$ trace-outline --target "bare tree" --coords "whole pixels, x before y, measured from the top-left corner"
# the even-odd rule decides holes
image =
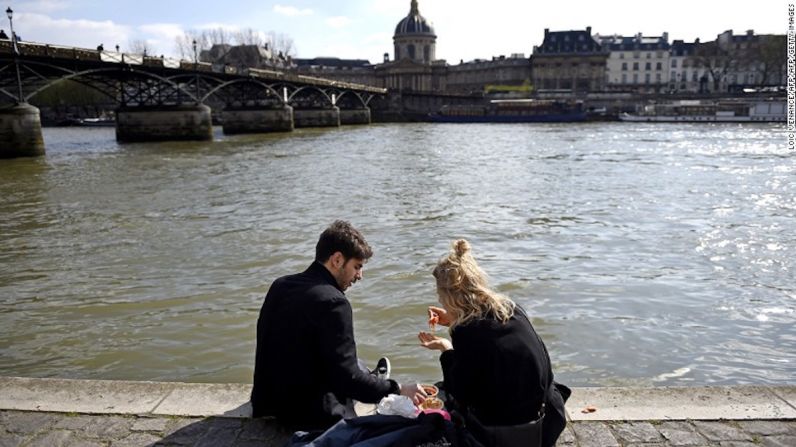
[[[272,31],[268,33],[268,39],[272,50],[274,54],[278,54],[281,52],[284,57],[293,57],[296,55],[296,51],[293,39],[287,35],[282,33],[277,33]]]
[[[737,55],[732,54],[717,41],[713,41],[699,44],[696,49],[695,56],[698,66],[704,67],[712,79],[713,83],[713,91],[718,92],[721,87],[721,82],[725,79],[729,72],[735,69],[738,64]]]
[[[153,49],[151,45],[145,40],[141,39],[131,39],[128,43],[128,52],[135,54],[151,55]]]
[[[775,83],[786,85],[785,78],[787,54],[787,43],[785,35],[766,35],[760,37],[759,56],[759,60],[761,64],[761,74],[762,76],[759,82],[760,87]]]
[[[262,32],[255,30],[251,28],[247,28],[233,33],[234,41],[237,45],[251,45],[264,46],[266,42],[266,38]]]

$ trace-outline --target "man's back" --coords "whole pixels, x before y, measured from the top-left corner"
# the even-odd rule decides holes
[[[305,428],[326,427],[343,417],[354,416],[350,398],[374,403],[389,392],[397,392],[397,384],[378,379],[358,369],[353,331],[351,306],[343,293],[335,284],[334,278],[322,264],[315,262],[305,272],[280,278],[273,283],[263,303],[257,326],[257,348],[252,402],[255,416],[273,415],[285,422]]]

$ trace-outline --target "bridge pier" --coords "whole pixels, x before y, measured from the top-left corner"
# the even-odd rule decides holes
[[[212,140],[212,132],[211,109],[205,105],[185,105],[181,106],[121,108],[116,111],[116,141],[127,142],[161,141],[180,140]]]
[[[22,103],[8,107],[0,108],[0,158],[34,157],[44,155],[45,149],[42,136],[40,114],[39,109],[26,103]]]
[[[371,112],[369,108],[366,107],[361,109],[340,109],[340,121],[341,125],[350,125],[367,124],[371,124]]]
[[[225,134],[259,133],[289,131],[294,130],[293,108],[287,105],[280,108],[265,109],[225,109],[222,114],[223,130]]]
[[[331,108],[319,109],[301,109],[293,108],[294,124],[296,128],[305,127],[340,127],[340,109],[335,106]]]

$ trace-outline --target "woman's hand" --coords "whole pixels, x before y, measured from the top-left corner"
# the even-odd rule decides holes
[[[425,332],[421,331],[418,335],[420,342],[421,346],[433,350],[438,350],[442,352],[453,349],[451,341],[447,339]]]
[[[428,311],[429,320],[428,321],[429,327],[433,330],[435,325],[438,324],[448,327],[451,323],[450,318],[447,312],[444,308],[433,306],[429,306]]]

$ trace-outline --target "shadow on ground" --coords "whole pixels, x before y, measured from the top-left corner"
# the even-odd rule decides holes
[[[254,446],[267,446],[282,447],[290,439],[292,432],[270,419],[262,419],[210,417],[204,419],[183,421],[171,429],[169,434],[155,442],[147,444],[151,447],[202,446],[212,446],[216,447],[235,446],[243,447]]]

